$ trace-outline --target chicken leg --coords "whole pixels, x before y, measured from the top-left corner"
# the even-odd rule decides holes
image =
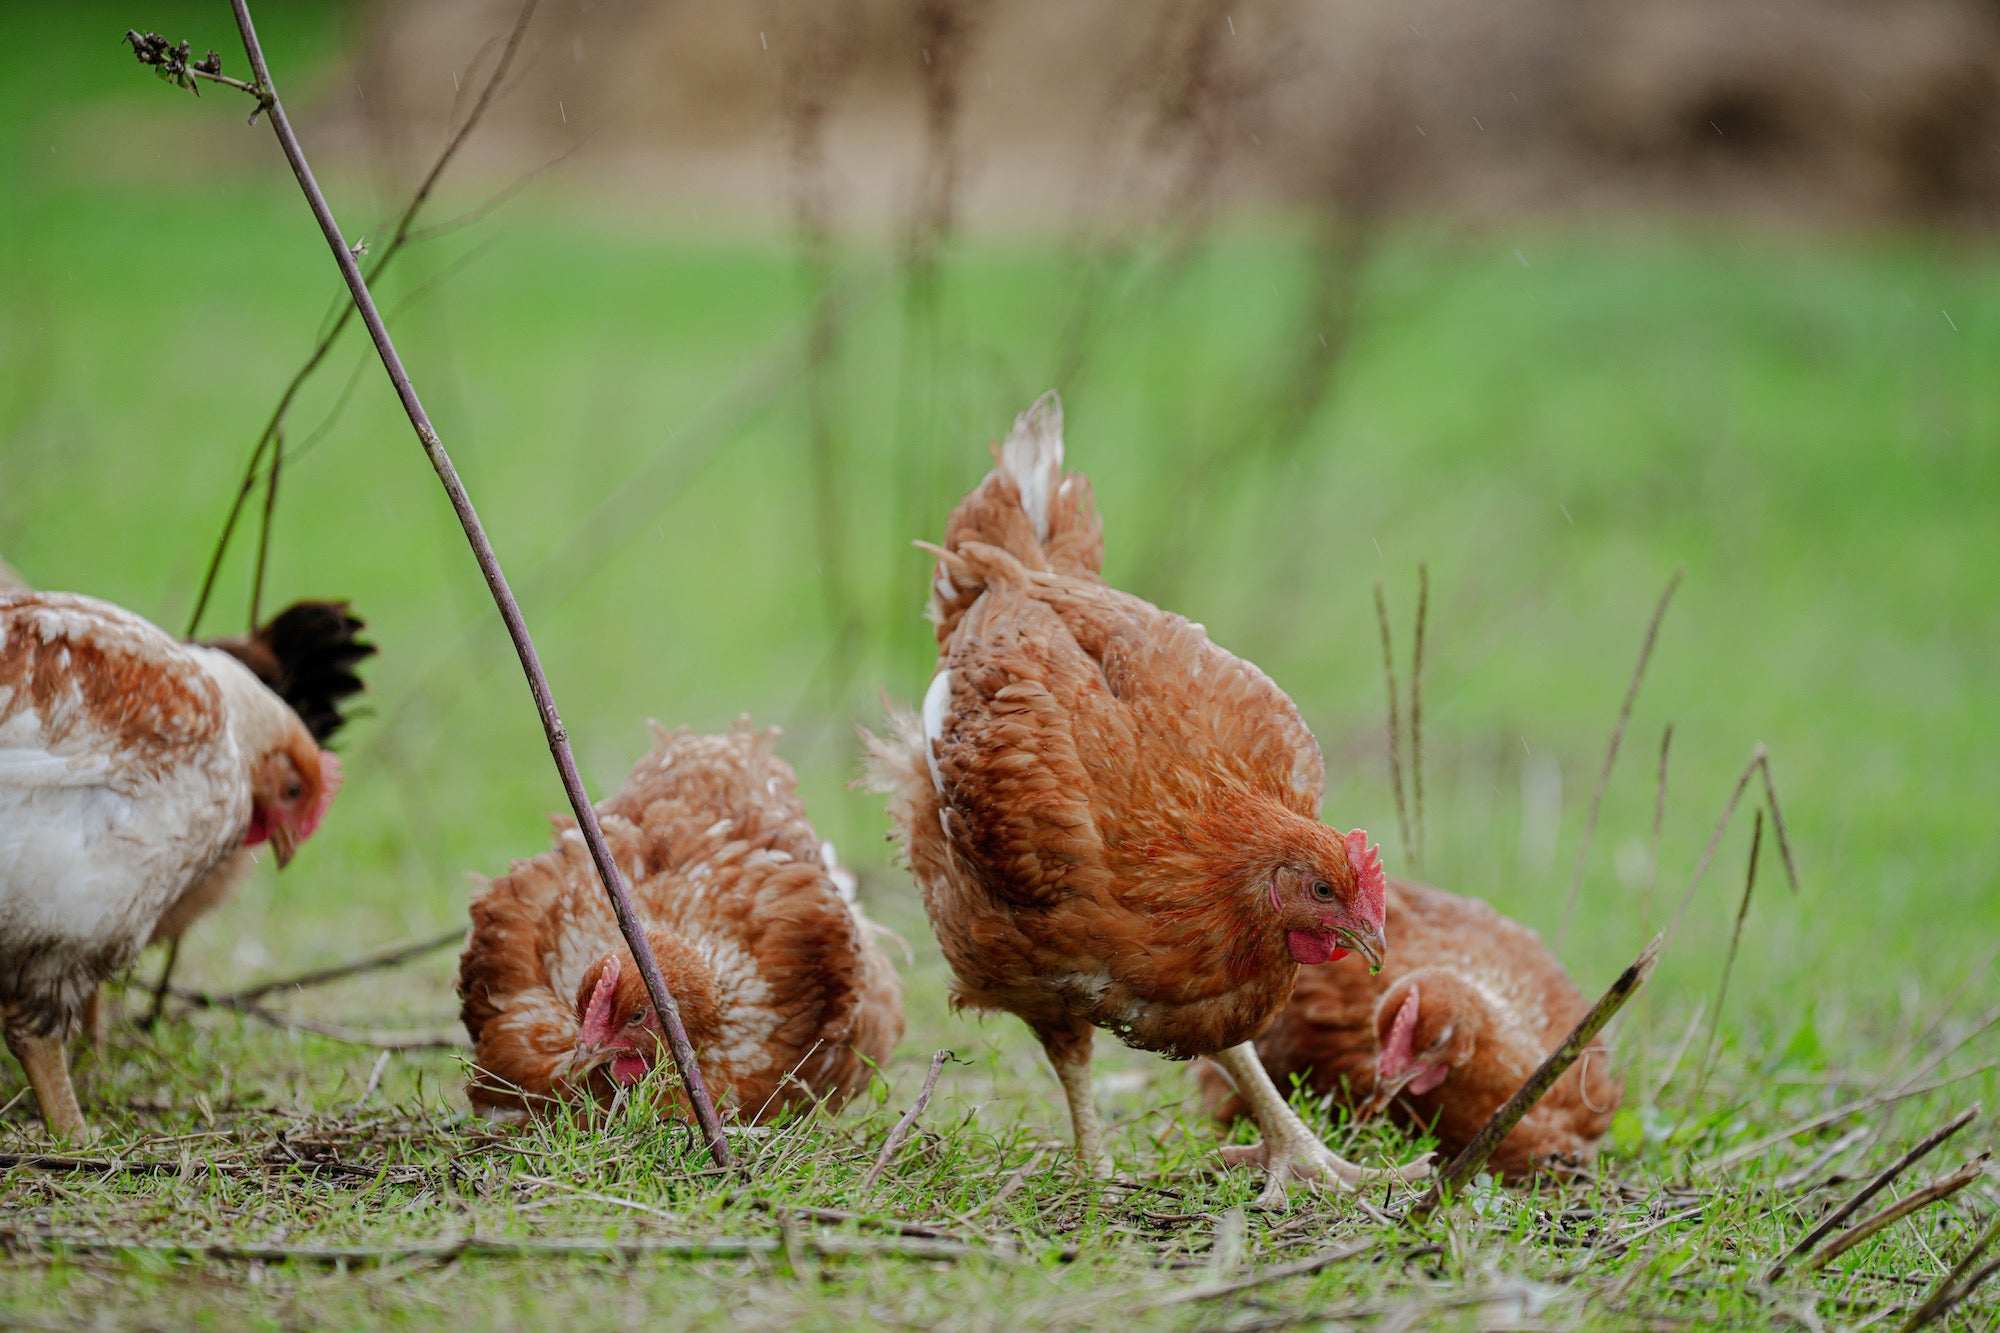
[[[1111,1161],[1104,1147],[1102,1124],[1095,1103],[1091,1077],[1093,1030],[1084,1026],[1080,1031],[1060,1031],[1053,1033],[1038,1033],[1064,1092],[1072,1120],[1076,1153],[1082,1166],[1092,1175],[1103,1177],[1111,1174]]]
[[[1216,1053],[1212,1059],[1232,1078],[1252,1117],[1265,1134],[1262,1143],[1222,1149],[1225,1165],[1261,1165],[1270,1178],[1257,1203],[1261,1207],[1282,1207],[1288,1181],[1294,1178],[1346,1191],[1372,1180],[1411,1181],[1430,1175],[1429,1156],[1404,1166],[1379,1169],[1352,1164],[1326,1148],[1279,1093],[1251,1042]]]
[[[79,1106],[69,1072],[65,1044],[59,1036],[33,1036],[17,1030],[10,1023],[6,1031],[6,1044],[21,1065],[36,1096],[47,1128],[56,1138],[86,1139],[88,1131]]]

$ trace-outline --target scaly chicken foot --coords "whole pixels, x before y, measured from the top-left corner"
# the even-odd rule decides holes
[[[1072,1119],[1076,1154],[1084,1170],[1097,1178],[1108,1178],[1112,1173],[1112,1162],[1104,1146],[1102,1123],[1095,1103],[1089,1057],[1079,1061],[1056,1060],[1052,1055],[1051,1060],[1067,1099]]]
[[[1220,1157],[1226,1166],[1255,1165],[1267,1170],[1269,1180],[1256,1205],[1261,1208],[1282,1208],[1286,1205],[1287,1186],[1294,1179],[1347,1192],[1374,1180],[1412,1181],[1430,1175],[1429,1157],[1400,1167],[1367,1169],[1340,1157],[1327,1148],[1289,1106],[1268,1075],[1251,1042],[1216,1053],[1212,1058],[1234,1081],[1251,1115],[1265,1136],[1259,1144],[1224,1148]]]
[[[88,1129],[81,1112],[68,1067],[65,1043],[60,1036],[31,1036],[8,1025],[6,1033],[7,1046],[20,1063],[35,1094],[47,1129],[56,1138],[80,1140],[88,1138]]]

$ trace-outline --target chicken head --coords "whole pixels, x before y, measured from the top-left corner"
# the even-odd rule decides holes
[[[1357,829],[1344,835],[1326,834],[1338,847],[1330,853],[1278,864],[1269,881],[1269,899],[1280,920],[1292,959],[1305,966],[1341,960],[1353,951],[1364,955],[1372,971],[1380,969],[1385,942],[1384,930],[1386,881],[1378,848],[1370,845],[1366,831]]]

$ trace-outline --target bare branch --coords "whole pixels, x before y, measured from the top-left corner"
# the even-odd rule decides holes
[[[864,1194],[871,1190],[902,1147],[932,1097],[943,1066],[952,1057],[952,1051],[941,1049],[935,1052],[918,1096],[910,1107],[892,1128],[874,1162],[860,1184],[860,1192]]]
[[[1915,1145],[1893,1164],[1881,1172],[1865,1187],[1799,1241],[1765,1272],[1764,1281],[1773,1284],[1783,1275],[1788,1265],[1799,1256],[1811,1253],[1815,1246],[1864,1204],[1889,1185],[1906,1170],[1980,1115],[1981,1107],[1975,1103]]]
[[[1982,1153],[1970,1162],[1855,1225],[1829,1243],[1800,1266],[1801,1272],[1814,1272],[1863,1241],[1920,1210],[1954,1194],[1984,1175],[1990,1153]]]
[[[606,843],[578,769],[549,684],[527,626],[476,510],[396,351],[364,278],[312,173],[276,91],[257,38],[247,0],[231,0],[236,20],[259,85],[269,90],[271,124],[320,227],[413,428],[453,506],[513,642],[569,802],[656,1012],[661,1016],[678,1072],[717,1166],[728,1165],[728,1146],[676,1003],[664,981],[623,878]]]

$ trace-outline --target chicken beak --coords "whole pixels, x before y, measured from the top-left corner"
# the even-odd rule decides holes
[[[1384,1112],[1410,1081],[1415,1071],[1413,1070],[1398,1078],[1385,1083],[1379,1082],[1375,1092],[1357,1111],[1356,1118],[1358,1122],[1365,1122]]]
[[[1383,931],[1378,927],[1357,928],[1351,927],[1340,927],[1337,932],[1354,950],[1362,955],[1368,962],[1371,975],[1380,972],[1386,948],[1386,941]]]
[[[297,837],[292,827],[278,819],[271,824],[269,843],[278,867],[282,869],[288,866],[297,850]]]

